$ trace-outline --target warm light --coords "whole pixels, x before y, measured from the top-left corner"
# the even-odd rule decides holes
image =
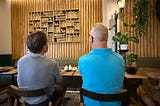
[[[124,8],[125,4],[125,0],[119,0],[117,1],[118,5],[119,9],[120,9]]]

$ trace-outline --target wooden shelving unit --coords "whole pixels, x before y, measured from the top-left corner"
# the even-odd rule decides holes
[[[79,13],[79,9],[72,9],[68,10],[58,10],[52,11],[34,12],[29,12],[29,31],[27,32],[31,33],[37,31],[43,31],[47,34],[49,42],[55,42],[53,43],[62,42],[79,42],[80,40],[80,22]]]

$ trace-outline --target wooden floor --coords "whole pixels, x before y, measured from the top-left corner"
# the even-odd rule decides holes
[[[66,104],[66,106],[79,106],[80,104],[80,96],[79,91],[67,91],[65,97],[70,97],[70,99]]]

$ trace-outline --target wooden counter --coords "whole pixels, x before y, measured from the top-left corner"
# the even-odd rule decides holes
[[[0,74],[17,74],[17,69],[11,66],[7,66],[3,67],[0,67]]]
[[[72,90],[76,89],[80,89],[82,84],[82,79],[79,73],[80,72],[74,71],[67,71],[69,72],[61,70],[62,75],[63,79],[64,86],[68,89],[72,89]]]
[[[0,80],[1,84],[0,82],[0,88],[3,88],[8,86],[12,84],[16,84],[17,81],[16,80],[17,69],[13,67],[9,66],[4,66],[6,67],[0,67]]]
[[[156,79],[158,79],[159,81],[160,77],[160,69],[156,68],[141,68],[143,74],[149,78]]]
[[[147,79],[147,77],[144,73],[144,70],[140,68],[138,69],[136,74],[128,74],[126,71],[124,76],[126,77],[124,78],[131,79]]]
[[[67,71],[69,72],[65,71],[61,71],[62,76],[80,76],[79,72],[75,71]]]

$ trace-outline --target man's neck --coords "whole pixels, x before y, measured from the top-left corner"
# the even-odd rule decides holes
[[[41,51],[41,52],[34,53],[36,54],[44,56],[45,53]]]
[[[107,43],[105,42],[97,42],[93,44],[92,47],[93,48],[107,48]]]

